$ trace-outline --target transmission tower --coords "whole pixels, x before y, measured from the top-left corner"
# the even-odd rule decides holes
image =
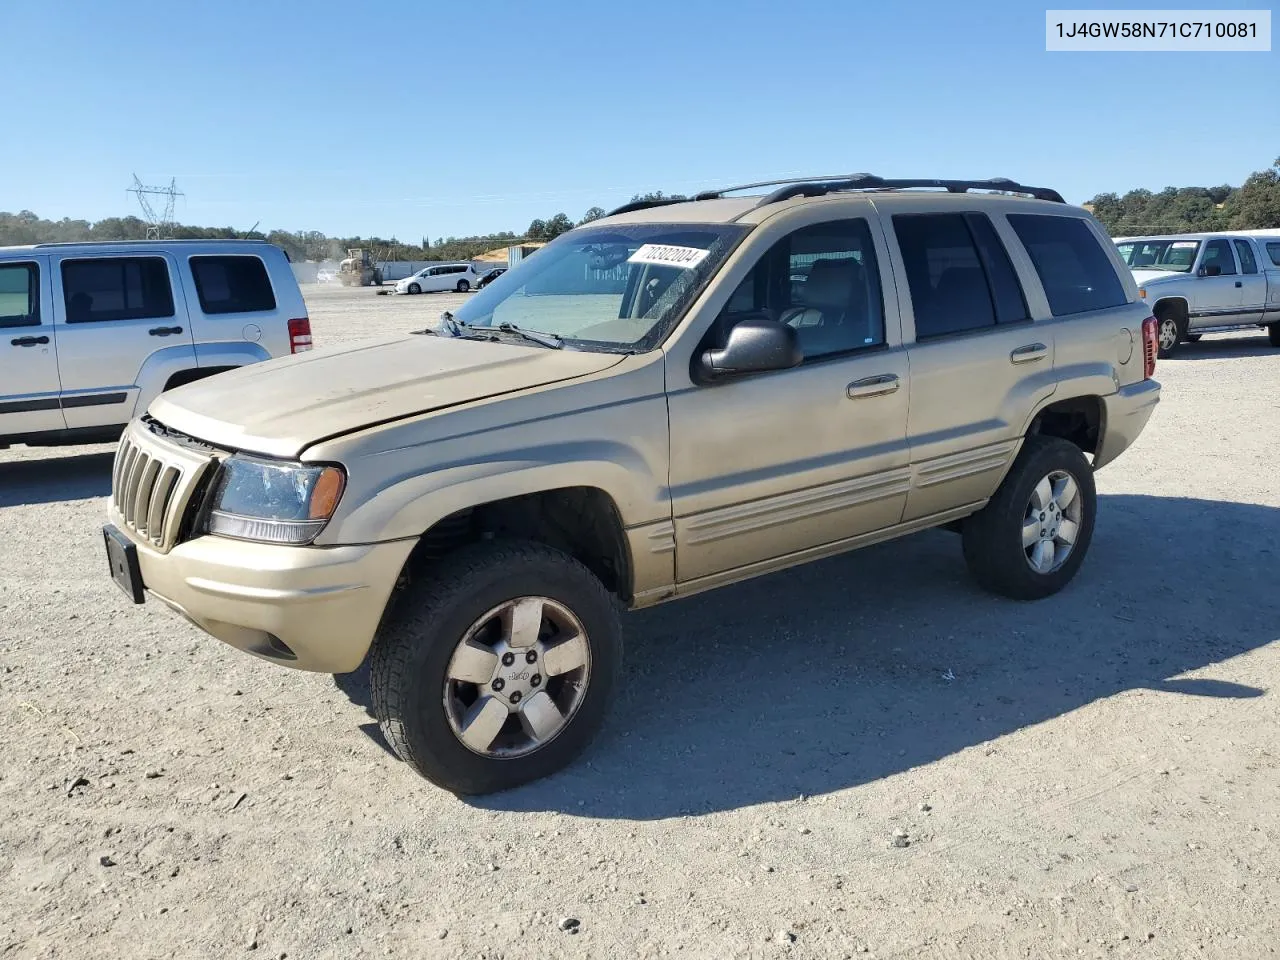
[[[176,198],[184,195],[176,186],[176,178],[171,179],[169,186],[148,186],[143,184],[135,173],[134,185],[126,190],[136,196],[147,224],[147,240],[165,239],[172,232]],[[157,213],[157,206],[160,198],[164,198],[161,212]]]

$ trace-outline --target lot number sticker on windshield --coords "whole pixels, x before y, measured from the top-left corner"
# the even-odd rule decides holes
[[[691,270],[709,255],[709,250],[683,246],[652,244],[643,244],[628,258],[628,262],[672,266]]]
[[[1172,249],[1184,249],[1193,248],[1197,245],[1197,241],[1183,241],[1179,242],[1174,242],[1171,246]]]

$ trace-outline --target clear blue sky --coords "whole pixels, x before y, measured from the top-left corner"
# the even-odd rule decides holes
[[[393,235],[405,240],[524,228],[531,219],[624,202],[636,191],[674,192],[786,175],[868,171],[887,176],[1008,177],[1058,188],[1075,203],[1104,190],[1239,182],[1280,155],[1280,53],[1045,53],[1043,4],[995,0],[864,3],[853,0],[577,2],[534,0],[446,3],[211,0],[198,4],[137,0],[0,0],[6,86],[0,169],[0,209],[93,219],[137,211],[125,189],[135,172],[147,182],[179,179],[178,220],[192,224],[320,230],[332,235]],[[1200,0],[1197,9],[1268,7],[1248,0],[1218,4]]]

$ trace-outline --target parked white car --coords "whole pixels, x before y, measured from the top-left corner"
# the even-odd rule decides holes
[[[1130,266],[1142,297],[1150,306],[1157,319],[1160,357],[1170,356],[1181,343],[1198,341],[1203,333],[1265,326],[1271,345],[1280,347],[1280,231],[1247,231],[1236,233],[1210,233],[1118,238],[1115,242],[1122,259]]]
[[[311,349],[311,332],[306,307],[286,254],[280,248],[262,241],[123,242],[0,247],[0,450],[14,443],[49,445],[111,441],[163,391],[237,367]]]
[[[481,277],[471,263],[460,262],[436,264],[425,268],[395,283],[395,292],[403,294],[413,294],[446,291],[468,292],[477,286]]]

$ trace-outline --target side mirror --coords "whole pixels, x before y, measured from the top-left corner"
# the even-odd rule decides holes
[[[703,379],[708,381],[746,374],[793,368],[801,364],[804,358],[795,329],[776,320],[761,316],[752,316],[739,321],[731,330],[724,348],[707,350],[699,357],[699,371]]]
[[[1213,264],[1200,267],[1196,274],[1200,277],[1213,277],[1220,276],[1222,272],[1221,266],[1217,264]]]

